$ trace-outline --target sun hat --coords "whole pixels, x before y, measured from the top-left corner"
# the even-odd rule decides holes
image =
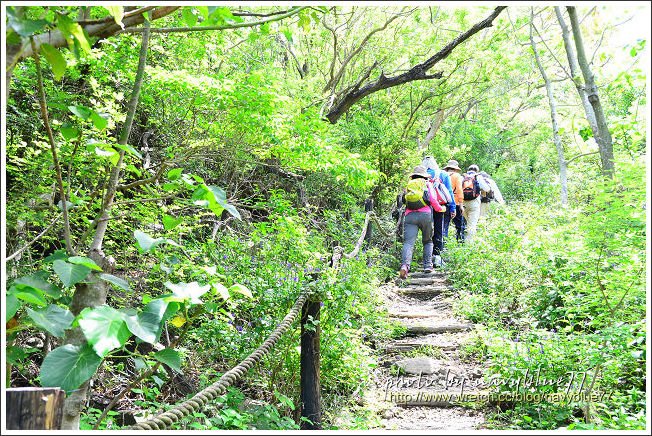
[[[461,170],[457,161],[455,160],[449,160],[445,167],[444,166],[444,170],[449,169],[449,168],[461,171]]]
[[[431,178],[425,167],[421,165],[417,165],[414,169],[410,177],[415,177],[413,176],[421,177],[427,179]]]

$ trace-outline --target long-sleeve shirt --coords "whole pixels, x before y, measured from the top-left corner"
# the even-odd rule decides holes
[[[456,172],[452,171],[448,173],[451,181],[451,186],[453,190],[454,200],[457,205],[463,205],[464,200],[464,196],[462,186],[462,175]]]

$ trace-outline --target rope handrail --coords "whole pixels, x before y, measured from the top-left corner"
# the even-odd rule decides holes
[[[253,352],[239,364],[224,374],[214,383],[170,410],[162,413],[150,419],[128,427],[131,430],[162,430],[183,418],[195,412],[212,400],[225,393],[228,388],[241,379],[244,374],[269,353],[276,343],[288,329],[295,319],[303,306],[313,293],[309,288],[300,294],[292,308],[266,340]],[[342,247],[338,246],[334,247],[331,267],[337,269],[340,260],[343,256],[349,259],[357,255],[365,239],[370,219],[374,220],[385,237],[390,236],[382,227],[377,216],[374,211],[367,211],[362,232],[352,252],[345,254]]]
[[[290,311],[263,344],[260,346],[239,364],[221,376],[218,381],[172,409],[149,420],[138,423],[128,428],[135,430],[162,430],[184,417],[196,412],[208,402],[225,393],[228,388],[236,382],[263,357],[268,353],[293,322],[304,304],[312,292],[308,290],[301,293]]]

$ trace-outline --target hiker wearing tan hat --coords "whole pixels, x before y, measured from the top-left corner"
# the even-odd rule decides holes
[[[452,218],[456,228],[456,239],[458,243],[463,243],[465,236],[465,219],[463,214],[464,204],[464,197],[462,187],[462,181],[461,170],[457,161],[455,160],[449,160],[444,169],[449,175],[456,205],[458,210],[456,216]],[[448,237],[448,231],[449,223],[445,223],[446,232],[445,237]]]
[[[425,272],[432,272],[433,268],[432,258],[433,246],[433,209],[437,212],[443,211],[442,207],[436,200],[436,196],[432,185],[429,181],[430,176],[425,167],[420,165],[415,167],[406,186],[403,197],[406,207],[404,219],[404,243],[401,255],[401,266],[399,272],[400,278],[406,279],[410,268],[414,247],[419,230],[421,230],[423,247],[423,267]]]

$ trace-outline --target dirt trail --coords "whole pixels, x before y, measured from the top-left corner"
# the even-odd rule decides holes
[[[458,399],[463,384],[465,395],[480,392],[472,386],[482,378],[482,367],[464,362],[460,358],[460,345],[466,341],[475,326],[453,316],[451,305],[453,293],[443,272],[436,272],[429,274],[412,272],[406,281],[397,280],[380,288],[390,315],[406,327],[405,337],[384,344],[382,357],[374,373],[375,386],[365,393],[365,403],[382,416],[378,430],[480,430],[486,420],[478,402],[467,396],[465,407],[461,407]]]

